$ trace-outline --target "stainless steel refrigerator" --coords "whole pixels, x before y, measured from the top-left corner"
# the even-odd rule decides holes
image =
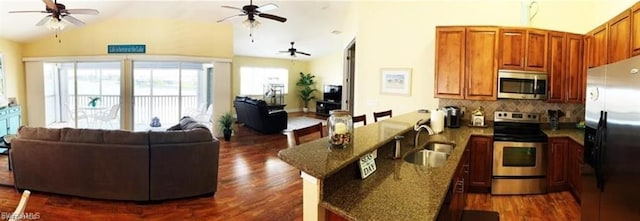
[[[632,58],[614,63],[590,69],[587,73],[586,108],[585,118],[587,127],[585,133],[584,162],[581,166],[582,182],[581,205],[582,209],[582,221],[588,221],[599,220],[603,221],[616,220],[640,220],[640,55]]]

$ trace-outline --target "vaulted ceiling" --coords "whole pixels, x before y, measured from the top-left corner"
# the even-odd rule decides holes
[[[276,53],[290,48],[290,41],[295,41],[296,48],[301,51],[312,53],[310,57],[298,55],[295,59],[312,59],[342,51],[344,46],[342,34],[334,32],[341,32],[350,7],[353,3],[349,1],[336,1],[302,0],[294,1],[272,0],[256,0],[253,4],[258,6],[270,3],[276,4],[280,7],[267,12],[289,19],[284,23],[262,18],[257,18],[261,23],[260,27],[253,31],[254,43],[249,36],[249,30],[242,23],[247,16],[233,18],[223,22],[233,26],[234,32],[234,54],[244,56],[250,56],[288,59],[290,55]],[[87,26],[109,19],[177,19],[182,20],[214,23],[222,18],[240,13],[236,10],[220,7],[224,5],[240,8],[245,5],[249,4],[249,0],[234,1],[198,0],[158,0],[154,1],[144,0],[61,0],[57,3],[65,4],[67,9],[75,9],[90,8],[100,10],[100,15],[73,15],[77,18],[85,22]],[[16,10],[45,10],[45,4],[40,0],[0,0],[0,37],[19,42],[28,42],[52,35],[52,31],[44,27],[34,25],[47,14],[41,13],[7,13]],[[62,31],[78,28],[70,24]]]

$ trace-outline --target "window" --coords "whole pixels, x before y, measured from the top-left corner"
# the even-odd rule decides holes
[[[241,76],[240,77],[240,93],[243,95],[264,95],[264,91],[263,85],[268,84],[284,84],[284,93],[286,94],[288,91],[288,70],[283,68],[270,68],[248,67],[241,67],[240,72]]]
[[[212,77],[213,64],[208,63],[169,61],[133,61],[133,83],[134,105],[133,109],[134,131],[142,131],[148,128],[152,118],[157,117],[161,120],[162,125],[170,126],[177,123],[182,116],[190,116],[195,117],[205,112],[209,104],[212,104],[211,91],[209,83]],[[211,119],[202,119],[208,121]]]

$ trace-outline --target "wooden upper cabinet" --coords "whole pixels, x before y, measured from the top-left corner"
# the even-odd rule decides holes
[[[565,69],[566,48],[565,33],[559,32],[549,32],[549,49],[548,47],[549,67],[548,76],[550,80],[549,81],[548,102],[564,102],[565,98],[565,82],[564,82],[566,67]]]
[[[500,29],[500,35],[499,39],[500,43],[500,49],[499,68],[501,69],[524,70],[525,64],[524,58],[525,54],[526,40],[526,29],[504,29]]]
[[[465,97],[471,100],[497,100],[497,63],[496,59],[498,54],[498,28],[492,27],[469,27],[466,31],[466,47],[465,70],[466,74]]]
[[[526,40],[525,68],[527,70],[545,72],[547,71],[547,31],[531,29],[527,31]]]
[[[566,52],[565,67],[566,69],[564,77],[566,94],[565,101],[569,103],[583,103],[584,101],[583,97],[586,90],[586,78],[584,70],[583,61],[584,49],[583,36],[575,34],[566,34]]]
[[[593,57],[590,67],[595,67],[607,64],[607,58],[608,58],[607,54],[608,50],[607,51],[607,46],[608,40],[607,42],[608,35],[607,26],[608,25],[604,24],[592,31],[593,38],[591,44],[591,52]]]
[[[588,68],[590,68],[595,67],[595,57],[593,53],[593,46],[594,48],[593,40],[594,38],[592,33],[587,33],[584,37],[584,51],[585,55],[583,60],[585,68],[584,67],[585,73]]]
[[[435,97],[443,98],[464,99],[464,93],[465,55],[465,27],[436,27],[436,34],[435,79]]]
[[[542,30],[528,29],[502,28],[500,31],[500,42],[499,67],[500,69],[521,70],[528,70],[546,72],[547,70],[547,32]]]
[[[614,18],[608,22],[608,50],[607,63],[612,63],[629,58],[631,50],[630,48],[631,30],[631,26],[630,11],[632,10],[627,10]]]
[[[634,5],[631,9],[630,13],[631,27],[631,40],[630,44],[631,52],[632,56],[639,55],[640,53],[640,2]]]

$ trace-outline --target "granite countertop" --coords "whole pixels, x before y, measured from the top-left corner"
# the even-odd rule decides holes
[[[332,193],[325,195],[320,205],[335,213],[352,220],[435,220],[442,205],[454,174],[469,139],[472,135],[493,136],[493,128],[473,128],[463,127],[458,129],[446,128],[444,132],[437,135],[428,136],[422,135],[427,138],[421,144],[433,141],[450,142],[456,145],[452,153],[443,167],[428,167],[420,166],[406,162],[402,159],[394,160],[380,151],[376,160],[378,170],[365,180],[353,179]],[[415,150],[411,145],[405,145],[402,150],[403,157]]]
[[[473,128],[464,126],[456,129],[448,128],[440,134],[430,136],[422,135],[420,141],[421,145],[431,141],[454,143],[456,146],[443,167],[427,167],[411,164],[401,159],[393,160],[389,155],[390,150],[380,150],[376,159],[377,171],[365,179],[352,179],[322,196],[321,206],[333,212],[351,220],[435,220],[437,216],[459,162],[469,140],[472,135],[487,136],[493,136],[493,128]],[[393,141],[394,136],[412,132],[412,128],[417,120],[429,118],[429,114],[415,112],[398,116],[362,127],[354,128],[353,146],[345,149],[336,149],[328,148],[328,137],[323,138],[283,150],[278,153],[279,158],[300,170],[316,178],[324,180],[342,169],[355,162],[364,155],[380,148]],[[554,131],[547,129],[542,130],[549,137],[568,137],[580,144],[583,145],[584,130],[575,129],[561,129]],[[412,145],[407,145],[406,137],[402,149],[403,157],[415,150]]]
[[[568,137],[579,144],[583,146],[584,146],[584,129],[559,129],[554,131],[550,129],[542,129],[543,132],[549,137]]]
[[[335,173],[346,166],[354,162],[364,155],[373,151],[385,144],[393,140],[394,136],[406,133],[412,129],[417,120],[426,119],[430,118],[430,113],[424,113],[412,112],[391,118],[361,127],[354,128],[353,143],[351,147],[343,149],[339,149],[329,148],[328,137],[326,137],[309,142],[279,151],[278,157],[292,166],[318,179],[322,179]]]

